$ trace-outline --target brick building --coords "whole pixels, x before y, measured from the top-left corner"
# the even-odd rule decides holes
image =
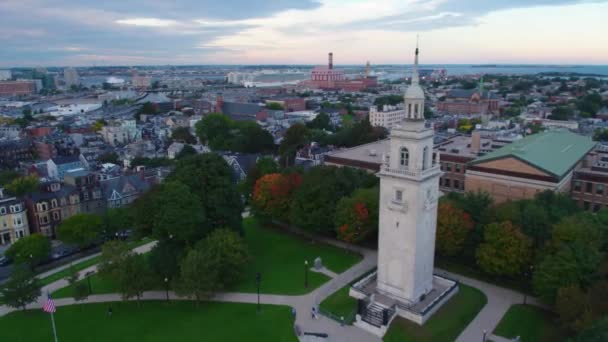
[[[444,100],[437,103],[437,111],[452,114],[471,114],[498,113],[499,109],[499,99],[496,94],[488,91],[482,92],[475,90],[454,89],[449,91]]]
[[[23,80],[21,81],[0,81],[0,96],[12,96],[27,95],[31,95],[36,93],[36,82],[28,80]]]

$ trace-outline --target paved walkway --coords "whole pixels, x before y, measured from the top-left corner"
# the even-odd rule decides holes
[[[376,336],[354,326],[341,326],[336,322],[319,314],[317,319],[311,318],[311,312],[313,307],[317,308],[320,302],[333,293],[377,266],[377,251],[347,244],[331,239],[314,237],[304,232],[291,229],[296,233],[320,240],[326,243],[355,252],[359,253],[364,257],[361,261],[341,274],[336,274],[332,272],[328,274],[332,279],[313,291],[305,295],[293,296],[261,294],[260,299],[262,304],[287,305],[296,309],[296,325],[302,333],[326,333],[329,337],[324,341],[349,342],[371,342],[382,341]],[[439,269],[435,273],[446,276],[478,289],[486,295],[488,302],[475,318],[459,336],[457,342],[481,341],[483,337],[483,330],[487,331],[488,337],[511,305],[523,302],[523,295],[517,292]],[[253,293],[218,293],[209,300],[218,301],[246,303],[257,303],[257,295]],[[90,295],[83,303],[108,302],[113,302],[122,300],[119,294]],[[165,300],[167,294],[163,291],[151,291],[143,293],[142,300]],[[43,293],[51,292],[68,285],[67,281],[62,279],[43,287]],[[77,303],[71,298],[55,299],[56,306],[72,305]],[[150,243],[133,249],[138,253],[148,252],[156,242]],[[37,303],[32,303],[28,308],[40,308],[43,304],[45,296],[43,294]],[[0,317],[15,310],[5,306],[0,306]],[[81,277],[88,272],[97,270],[97,264],[80,271]],[[168,292],[171,300],[189,300],[188,298],[178,297],[174,292]],[[316,337],[302,335],[300,341],[319,341]],[[527,302],[534,305],[540,305],[537,300],[529,297]]]
[[[484,329],[488,335],[492,333],[504,315],[513,304],[522,304],[524,299],[524,295],[518,292],[474,279],[445,271],[440,269],[436,269],[437,274],[446,276],[459,281],[464,284],[478,289],[486,295],[487,299],[487,303],[478,314],[475,318],[460,335],[456,341],[459,342],[482,341]],[[537,299],[528,296],[526,303],[533,305],[543,306]]]

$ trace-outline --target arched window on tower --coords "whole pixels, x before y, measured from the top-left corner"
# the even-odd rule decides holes
[[[414,106],[414,116],[417,117],[418,115],[418,108],[419,110],[418,106],[420,105],[416,104]]]
[[[410,103],[408,104],[407,117],[410,118],[411,118],[412,110],[412,104]]]
[[[423,152],[422,170],[425,170],[428,166],[428,147],[424,147]]]
[[[402,147],[400,151],[400,165],[403,167],[408,167],[409,161],[409,152],[407,148],[406,147]]]

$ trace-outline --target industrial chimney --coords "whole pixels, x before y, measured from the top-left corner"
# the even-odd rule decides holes
[[[331,51],[328,56],[329,61],[328,64],[329,69],[333,69],[333,54]]]

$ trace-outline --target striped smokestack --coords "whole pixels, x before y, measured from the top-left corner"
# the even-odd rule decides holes
[[[333,54],[331,51],[328,55],[328,65],[329,69],[333,69]]]

